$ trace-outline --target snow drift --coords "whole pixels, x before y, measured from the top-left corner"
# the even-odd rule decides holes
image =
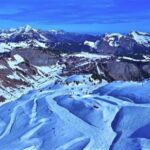
[[[124,150],[128,147],[129,150],[138,149],[150,149],[150,135],[148,132],[150,128],[150,120],[149,113],[150,113],[148,96],[149,98],[150,82],[148,80],[142,83],[128,82],[116,82],[100,87],[102,85],[90,80],[89,81],[90,75],[72,75],[74,76],[56,79],[52,83],[52,81],[44,87],[37,90],[32,90],[15,101],[9,102],[0,107],[0,149],[15,150],[83,150],[107,150],[112,149],[117,150],[119,149]]]

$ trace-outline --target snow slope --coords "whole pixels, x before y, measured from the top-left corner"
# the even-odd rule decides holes
[[[95,43],[90,41],[86,41],[85,40],[84,45],[90,46],[92,48],[96,49],[97,48]]]
[[[107,150],[112,149],[117,150],[119,149],[124,150],[128,147],[129,150],[146,149],[150,149],[150,138],[149,129],[150,119],[149,115],[150,111],[149,107],[150,107],[148,98],[150,90],[150,81],[148,80],[142,83],[130,82],[115,82],[111,84],[100,84],[91,80],[90,79],[90,75],[74,75],[70,77],[60,77],[55,74],[55,78],[49,81],[45,87],[36,90],[32,90],[15,101],[9,102],[0,107],[0,149],[7,150],[82,150]]]
[[[128,35],[132,36],[132,37],[137,43],[142,44],[146,46],[150,46],[149,42],[150,44],[150,38],[149,34],[141,32],[136,32],[134,31],[132,32]]]
[[[104,41],[107,41],[110,46],[113,47],[118,47],[119,45],[119,40],[124,36],[119,33],[113,33],[111,34],[105,34]]]
[[[27,91],[41,87],[41,85],[51,82],[48,80],[55,80],[53,79],[57,78],[57,74],[62,70],[63,65],[60,66],[59,64],[51,65],[47,66],[43,65],[39,67],[38,64],[33,65],[27,62],[21,55],[17,54],[16,54],[11,57],[7,58],[4,58],[3,61],[1,59],[0,72],[0,96],[4,97],[6,102],[14,100],[18,98],[23,94],[27,93]]]

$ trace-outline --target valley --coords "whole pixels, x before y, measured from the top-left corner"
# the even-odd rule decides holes
[[[126,150],[127,146],[129,150],[146,150],[150,149],[150,137],[149,133],[150,125],[150,120],[149,116],[150,108],[150,33],[134,32],[124,35],[116,33],[100,35],[92,35],[66,32],[62,30],[59,31],[53,30],[44,31],[39,29],[35,29],[28,25],[15,29],[1,30],[0,33],[0,149],[5,150],[81,150]]]

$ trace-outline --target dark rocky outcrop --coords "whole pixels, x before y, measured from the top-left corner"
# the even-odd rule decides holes
[[[37,50],[27,49],[21,49],[19,50],[15,50],[10,53],[8,57],[8,55],[4,55],[1,57],[0,58],[0,101],[3,102],[6,98],[6,97],[11,99],[11,97],[15,98],[15,92],[18,91],[18,92],[23,89],[30,87],[34,87],[34,84],[38,82],[40,84],[39,79],[46,79],[51,75],[46,72],[48,71],[46,69],[45,73],[43,70],[40,70],[41,67],[49,67],[52,65],[57,64],[55,63],[59,60],[57,56],[49,52]],[[50,73],[50,67],[49,69],[49,73]],[[6,95],[4,94],[7,93]]]
[[[92,61],[88,59],[76,57],[70,57],[64,61],[65,62],[62,62],[66,64],[66,68],[63,71],[63,75],[82,74],[93,74],[93,76],[98,76],[108,81],[109,82],[118,80],[129,81],[140,81],[150,77],[150,65],[149,63],[145,63],[132,61],[118,60],[118,58],[117,57],[113,57],[108,59],[98,59],[94,61],[92,59]],[[98,67],[100,71],[100,75],[97,70],[97,66],[98,66]],[[94,62],[98,62],[96,67],[96,63]]]

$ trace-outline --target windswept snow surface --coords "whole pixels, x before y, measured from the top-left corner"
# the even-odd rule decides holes
[[[150,105],[149,106],[150,81],[146,81],[142,83],[128,82],[115,82],[111,84],[106,84],[95,82],[90,79],[90,75],[75,75],[68,77],[62,77],[55,75],[57,76],[44,87],[36,90],[32,90],[15,101],[9,102],[0,107],[0,149],[3,150],[74,150],[125,150],[146,150],[150,149]]]

